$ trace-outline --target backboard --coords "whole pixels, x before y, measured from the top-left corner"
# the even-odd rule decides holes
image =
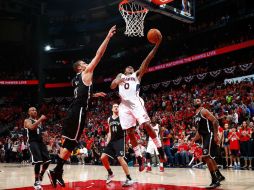
[[[132,1],[136,4],[138,4],[146,8],[150,11],[165,15],[181,21],[184,22],[189,23],[193,23],[195,20],[195,0],[176,0],[170,1],[170,3],[162,5],[158,5],[152,2],[154,1],[155,3],[155,0],[134,0]],[[163,3],[163,0],[156,0],[158,1],[162,1]]]

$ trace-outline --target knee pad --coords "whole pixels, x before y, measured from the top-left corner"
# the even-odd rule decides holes
[[[77,142],[73,140],[65,139],[62,145],[63,148],[65,148],[71,152],[73,151],[78,144]]]

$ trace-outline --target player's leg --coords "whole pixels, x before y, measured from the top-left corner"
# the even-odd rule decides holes
[[[150,119],[148,115],[144,106],[144,102],[143,99],[139,98],[139,100],[136,100],[136,106],[132,111],[132,113],[138,121],[140,125],[144,128],[153,141],[159,152],[160,161],[162,162],[166,162],[167,160],[164,150],[163,150],[161,141],[157,135],[156,134],[152,126],[151,125]]]
[[[140,147],[135,136],[135,129],[137,129],[133,126],[136,126],[136,119],[132,114],[129,107],[126,106],[122,104],[120,104],[119,107],[119,117],[122,129],[125,130],[126,130],[128,137],[129,135],[130,142],[132,146],[139,165],[139,171],[143,171],[145,169],[144,164],[144,158],[142,158]]]
[[[123,169],[126,176],[126,180],[123,185],[124,186],[129,186],[133,184],[132,178],[131,178],[128,166],[124,158],[125,157],[119,156],[117,158],[119,162]]]
[[[40,171],[40,167],[43,162],[42,156],[41,154],[40,147],[38,142],[30,142],[30,148],[29,146],[30,150],[32,159],[32,163],[34,166],[34,173],[35,179],[34,188],[37,189],[41,189],[41,186],[39,177]]]
[[[49,153],[45,144],[43,143],[40,144],[40,149],[43,161],[42,167],[40,173],[39,178],[41,182],[43,179],[44,174],[46,170],[47,170],[49,165],[51,161],[49,154]]]
[[[135,156],[137,159],[139,166],[139,171],[142,172],[145,168],[144,163],[145,161],[143,157],[142,156],[141,150],[139,145],[138,144],[137,140],[135,136],[135,128],[133,127],[128,129],[127,128],[127,133],[130,139],[130,143],[132,144],[135,155]]]
[[[216,144],[214,143],[213,136],[211,135],[205,135],[207,136],[203,136],[203,152],[202,161],[206,163],[210,172],[212,180],[212,182],[209,187],[211,188],[215,188],[219,186],[220,186],[220,181],[225,180],[225,178],[220,172],[215,161],[211,156],[215,156],[216,150]]]
[[[151,164],[151,154],[149,150],[148,149],[147,147],[146,157],[146,161],[147,165],[146,172],[148,172],[152,171]]]
[[[152,127],[150,122],[149,121],[145,121],[147,122],[142,123],[143,128],[146,130],[148,134],[152,139],[154,143],[158,150],[160,159],[160,162],[166,162],[167,160],[165,153],[163,149],[161,141],[157,135],[156,134]]]
[[[164,172],[164,163],[160,161],[162,160],[159,159],[159,168],[160,172]],[[159,156],[159,152],[157,148],[155,147],[154,146],[154,151],[156,156]]]
[[[114,175],[110,167],[110,163],[109,162],[108,157],[112,157],[110,158],[114,159],[114,155],[115,155],[112,145],[111,141],[107,146],[102,154],[100,159],[101,159],[103,165],[107,171],[108,172],[108,176],[106,182],[107,184],[111,182],[114,176]]]
[[[132,178],[131,178],[128,166],[124,158],[125,156],[125,139],[123,138],[121,139],[120,139],[116,141],[112,142],[112,146],[116,156],[120,164],[121,165],[126,176],[126,180],[123,185],[124,186],[131,186],[133,183]]]
[[[53,187],[56,187],[57,182],[60,186],[65,187],[64,181],[62,177],[63,175],[63,167],[66,162],[70,157],[72,152],[78,144],[78,142],[82,133],[85,122],[85,118],[81,116],[85,115],[85,112],[82,107],[77,106],[73,106],[71,110],[68,113],[68,115],[64,122],[63,128],[62,135],[64,139],[62,144],[62,148],[60,148],[60,153],[58,156],[56,167],[52,170],[48,171],[48,176],[49,174],[50,181]]]

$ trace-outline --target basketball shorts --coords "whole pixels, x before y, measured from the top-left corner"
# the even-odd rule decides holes
[[[203,156],[208,156],[215,157],[217,152],[217,146],[215,142],[214,143],[213,133],[212,133],[205,135],[200,135],[202,136],[203,146]]]
[[[110,141],[108,145],[106,147],[103,152],[104,153],[113,159],[119,157],[125,157],[125,142],[124,138],[121,138],[121,139],[114,141]]]
[[[46,146],[43,142],[39,142],[33,141],[31,142],[29,142],[29,149],[31,154],[32,164],[43,163],[47,163],[51,161],[50,158],[49,153]]]
[[[78,105],[72,105],[68,111],[67,116],[64,120],[63,122],[62,137],[64,138],[78,142],[80,138],[83,131],[85,125],[86,115],[86,108]]]
[[[150,119],[148,115],[144,106],[144,102],[142,98],[139,98],[141,97],[130,100],[122,100],[121,104],[119,106],[119,117],[122,128],[124,130],[128,129],[134,126],[136,126],[138,120],[139,125],[141,125],[146,122],[150,122]]]
[[[147,153],[159,155],[159,153],[156,146],[153,141],[148,141],[147,150],[146,151]]]

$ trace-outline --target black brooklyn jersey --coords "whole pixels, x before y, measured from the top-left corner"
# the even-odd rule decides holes
[[[76,102],[82,105],[82,106],[85,105],[87,107],[89,103],[89,101],[92,91],[92,85],[88,86],[86,86],[83,82],[81,73],[79,73],[73,78],[72,82],[72,86],[76,89],[74,89],[74,102]]]
[[[39,124],[37,128],[33,130],[26,128],[27,132],[28,141],[31,142],[33,141],[42,142],[42,134],[43,130],[41,124]],[[32,119],[30,117],[29,119],[32,123],[33,124],[37,121]]]
[[[119,117],[118,117],[115,119],[112,118],[112,115],[109,119],[109,124],[111,132],[111,141],[115,141],[121,139],[125,137],[125,134],[123,130],[122,129],[120,122]]]
[[[213,127],[212,122],[205,118],[201,113],[201,111],[205,108],[201,108],[198,113],[194,116],[194,121],[196,128],[197,126],[197,131],[198,131],[200,135],[205,135],[209,134],[213,132]]]

